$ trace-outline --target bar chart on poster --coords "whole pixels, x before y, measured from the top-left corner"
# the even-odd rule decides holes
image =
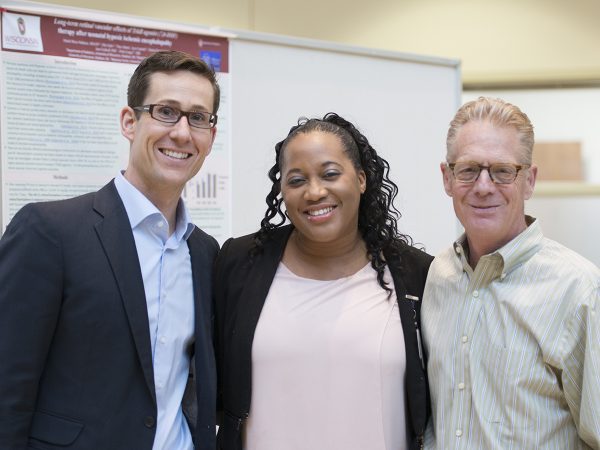
[[[208,201],[216,199],[218,195],[218,189],[221,191],[219,195],[226,195],[226,186],[221,176],[220,185],[218,182],[219,175],[215,173],[203,172],[199,177],[195,178],[186,184],[183,191],[183,196],[186,201],[193,201],[193,199],[198,199]]]

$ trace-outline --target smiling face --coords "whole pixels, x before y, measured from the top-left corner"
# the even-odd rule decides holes
[[[356,239],[358,231],[358,218],[360,198],[366,187],[365,173],[356,169],[344,150],[341,140],[335,135],[327,132],[314,131],[309,133],[300,133],[286,144],[281,161],[281,190],[289,218],[302,237],[311,241],[323,243]]]
[[[184,116],[175,125],[154,120],[148,112],[141,112],[138,117],[130,107],[125,107],[121,112],[121,133],[131,142],[129,164],[124,176],[152,201],[161,195],[179,197],[186,182],[198,172],[211,149],[214,140],[216,129],[202,129],[190,127]],[[148,91],[143,104],[161,104],[173,106],[184,111],[201,111],[212,112],[213,100],[213,88],[210,82],[201,75],[182,70],[171,72],[156,72],[151,75]]]
[[[487,171],[483,169],[475,183],[463,183],[455,180],[451,171],[443,162],[442,169],[445,189],[448,195],[452,197],[455,213],[465,229],[470,249],[478,254],[477,259],[484,254],[491,253],[507,243],[523,231],[526,227],[524,208],[524,201],[532,196],[537,170],[535,166],[520,171],[515,181],[510,184],[497,184],[492,182]],[[475,162],[482,165],[501,163],[524,164],[523,155],[517,130],[511,127],[496,127],[487,121],[473,121],[464,125],[458,132],[450,156],[451,162]]]

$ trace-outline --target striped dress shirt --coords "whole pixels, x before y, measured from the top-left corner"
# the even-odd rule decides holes
[[[496,252],[483,256],[473,271],[464,252],[468,250],[464,234],[451,248],[436,257],[429,271],[422,308],[422,323],[432,401],[432,420],[426,433],[425,448],[448,449],[557,449],[600,449],[600,270],[589,261],[558,243],[544,237],[537,221],[528,217],[528,228]]]

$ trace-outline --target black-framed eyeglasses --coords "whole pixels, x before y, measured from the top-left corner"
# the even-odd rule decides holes
[[[214,114],[202,111],[183,111],[173,106],[158,104],[150,104],[132,108],[136,111],[141,111],[148,112],[153,119],[166,123],[172,124],[176,124],[182,117],[186,117],[190,126],[196,128],[209,129],[216,126],[218,117]]]
[[[529,168],[531,164],[524,164],[520,165],[509,163],[497,163],[489,165],[483,165],[473,162],[459,162],[457,163],[447,163],[447,165],[452,172],[456,180],[463,183],[474,183],[479,177],[482,170],[487,170],[492,181],[497,184],[509,184],[513,183],[518,175],[519,171]]]

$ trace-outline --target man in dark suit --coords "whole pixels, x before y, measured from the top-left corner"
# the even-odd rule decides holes
[[[215,449],[215,369],[212,342],[211,268],[218,249],[217,241],[192,225],[180,195],[186,182],[198,172],[215,138],[219,91],[213,70],[200,60],[178,52],[158,52],[140,63],[128,87],[128,104],[120,113],[121,133],[131,142],[128,168],[99,191],[68,200],[27,205],[13,218],[0,242],[0,450],[47,449],[110,450],[172,450]],[[192,371],[196,375],[197,419],[189,425],[182,411],[182,399]]]

